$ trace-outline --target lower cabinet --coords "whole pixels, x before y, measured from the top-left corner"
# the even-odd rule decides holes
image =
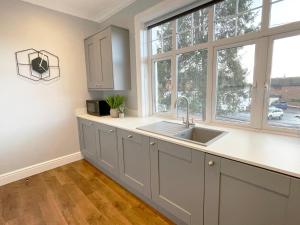
[[[135,133],[122,130],[118,130],[118,147],[119,157],[120,175],[120,179],[130,187],[138,192],[143,195],[149,198],[151,197],[150,184],[150,165],[149,142],[149,138]]]
[[[95,123],[87,120],[82,119],[78,119],[79,138],[80,142],[80,148],[83,155],[83,156],[93,160],[97,158],[97,144],[95,132]]]
[[[152,139],[150,140],[151,158],[151,180],[152,200],[157,204],[187,224],[198,225],[203,225],[203,213],[204,191],[204,170],[205,154],[199,151],[197,151],[177,145],[162,141]]]
[[[283,175],[256,167],[210,155],[207,155],[206,160],[205,190],[204,217],[204,224],[207,225],[296,225],[300,224],[300,185],[299,180]]]
[[[109,172],[115,176],[118,177],[119,173],[118,160],[117,139],[117,129],[113,127],[102,124],[98,124],[94,127],[96,127],[96,134],[98,159],[97,161],[100,167],[101,167]]]
[[[300,179],[294,178],[253,166],[215,156],[167,142],[147,137],[136,133],[118,129],[113,127],[83,119],[78,119],[81,152],[84,157],[108,171],[124,184],[132,190],[150,199],[155,205],[189,225],[300,225]]]

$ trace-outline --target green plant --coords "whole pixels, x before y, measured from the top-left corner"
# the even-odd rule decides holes
[[[123,103],[124,105],[125,97],[123,96],[117,95],[115,96],[108,96],[106,99],[107,104],[109,105],[111,109],[118,109]]]
[[[126,108],[124,103],[122,104],[118,107],[119,112],[121,113],[125,113]]]

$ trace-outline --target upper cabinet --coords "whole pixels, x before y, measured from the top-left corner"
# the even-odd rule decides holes
[[[86,60],[87,80],[88,90],[130,90],[130,60],[129,37],[129,31],[125,29],[113,26],[111,26],[106,29],[86,39],[85,40],[85,54]]]

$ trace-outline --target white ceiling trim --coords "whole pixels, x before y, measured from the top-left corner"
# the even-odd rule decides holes
[[[21,1],[53,10],[74,16],[89,20],[100,23],[104,21],[118,12],[125,8],[137,0],[98,0],[100,1],[92,0],[88,0],[90,1],[84,0],[43,0],[21,0]]]

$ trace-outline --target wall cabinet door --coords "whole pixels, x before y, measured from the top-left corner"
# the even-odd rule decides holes
[[[112,61],[111,39],[109,30],[105,30],[85,40],[85,47],[86,61],[87,73],[88,89],[113,89]]]
[[[205,156],[202,152],[193,150],[173,144],[153,139],[150,139],[151,165],[151,182],[152,198],[154,202],[165,209],[187,224],[198,225],[203,225],[203,210],[204,188],[204,166]]]
[[[87,120],[81,119],[79,119],[78,122],[79,133],[80,141],[80,145],[81,151],[84,156],[89,158],[92,159],[96,159],[97,155],[97,144],[96,139],[95,124],[92,122]]]
[[[151,197],[150,186],[150,163],[149,142],[149,138],[138,134],[122,130],[118,130],[118,142],[120,173],[120,179],[129,186],[145,196],[149,198]]]
[[[270,171],[229,160],[220,158],[215,156],[207,155],[206,159],[205,190],[205,196],[204,225],[293,225],[300,224],[299,207],[300,209],[300,184],[298,180]]]
[[[118,177],[119,171],[118,166],[118,162],[117,141],[117,133],[116,128],[102,124],[97,124],[96,127],[96,133],[98,160],[98,162],[100,166],[101,167],[108,171],[112,174]]]

